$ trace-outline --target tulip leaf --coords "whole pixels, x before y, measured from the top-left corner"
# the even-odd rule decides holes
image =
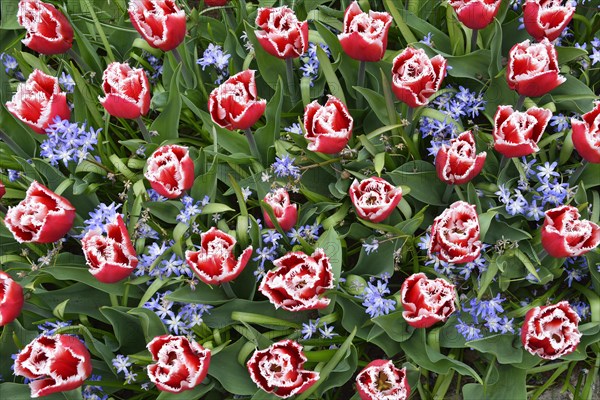
[[[153,143],[160,143],[163,141],[177,139],[179,136],[179,124],[182,105],[182,100],[179,89],[179,76],[181,69],[181,64],[175,70],[170,82],[168,90],[169,94],[167,103],[160,114],[150,126],[150,131],[157,131],[158,135],[152,139]]]
[[[335,282],[339,281],[341,275],[343,254],[342,245],[338,234],[333,227],[329,227],[320,237],[315,246],[317,248],[322,248],[330,261],[333,273]]]
[[[316,54],[319,61],[319,65],[322,70],[324,74],[329,88],[329,92],[334,96],[339,99],[342,103],[347,104],[344,94],[343,89],[336,75],[332,65],[327,55],[323,49],[319,46],[317,46]]]

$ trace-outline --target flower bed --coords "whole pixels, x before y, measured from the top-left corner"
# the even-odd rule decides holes
[[[600,102],[596,102],[600,77],[600,18],[598,1],[448,1],[275,2],[152,0],[20,1],[1,2],[0,103],[0,398],[137,399],[442,399],[535,399],[556,394],[591,400],[597,392],[600,356]]]

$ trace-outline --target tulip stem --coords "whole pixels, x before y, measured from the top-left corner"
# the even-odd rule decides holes
[[[290,94],[291,100],[293,105],[298,101],[297,96],[294,75],[294,71],[293,58],[289,57],[285,59],[286,66],[286,70],[287,82]]]
[[[0,140],[4,142],[16,155],[25,159],[30,159],[31,157],[19,147],[10,136],[0,129]]]
[[[357,82],[357,86],[360,87],[364,87],[365,78],[366,72],[366,61],[360,61],[359,66]],[[357,107],[358,109],[362,109],[363,103],[363,98],[362,94],[358,93],[357,94]]]
[[[472,31],[471,42],[471,52],[475,51],[475,50],[477,46],[478,31],[477,29],[473,29]]]
[[[500,164],[499,167],[499,173],[506,167],[510,158],[503,155],[501,158]]]
[[[148,131],[146,126],[141,117],[137,117],[136,120],[144,138],[147,141],[145,142],[151,143],[152,141],[151,137]]]
[[[454,187],[454,189],[457,195],[461,201],[466,201],[463,193],[461,187],[460,189],[460,185],[455,184]]]
[[[221,286],[223,289],[225,293],[229,298],[233,299],[237,298],[237,297],[233,291],[229,282],[225,282],[221,284]]]
[[[253,136],[253,134],[250,128],[248,128],[244,130],[252,155],[258,160],[261,165],[262,163],[262,158],[257,146],[256,142]]]
[[[191,87],[193,83],[193,82],[190,75],[188,70],[177,48],[172,49],[172,53],[174,57],[178,64],[181,64],[181,69],[183,77],[187,87]]]
[[[520,111],[524,104],[524,103],[526,96],[524,95],[519,95],[519,97],[516,104],[516,110],[514,111]]]
[[[454,184],[447,184],[442,198],[442,202],[446,205],[449,201],[453,192],[454,192]]]
[[[549,256],[548,252],[544,249],[542,249],[538,255],[538,258],[540,261]]]

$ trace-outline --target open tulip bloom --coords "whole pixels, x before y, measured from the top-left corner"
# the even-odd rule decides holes
[[[407,378],[405,368],[400,369],[396,368],[391,360],[378,359],[371,362],[356,376],[356,387],[361,400],[406,400],[410,394],[410,388]]]

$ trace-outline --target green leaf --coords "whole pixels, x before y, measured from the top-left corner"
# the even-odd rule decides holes
[[[316,54],[319,61],[319,65],[326,79],[329,88],[329,92],[334,96],[341,100],[343,104],[347,104],[342,87],[336,75],[332,65],[327,55],[321,46],[317,46]]]
[[[257,387],[251,379],[247,369],[237,362],[237,357],[243,346],[248,342],[244,339],[240,339],[234,344],[229,346],[211,358],[208,374],[218,380],[226,391],[238,395],[251,395],[255,394]]]
[[[129,309],[128,313],[139,317],[142,328],[146,339],[146,343],[150,342],[153,339],[157,336],[168,334],[168,332],[164,325],[158,316],[152,311],[148,309],[144,308],[134,308],[130,310]]]
[[[463,388],[463,394],[464,400],[478,400],[482,399],[491,400],[520,399],[527,399],[526,380],[527,371],[523,369],[519,369],[509,365],[499,365],[493,369],[497,370],[497,377],[494,383],[487,382],[486,386],[479,384],[472,383],[466,384]]]
[[[158,136],[152,138],[153,143],[160,143],[166,140],[171,140],[179,138],[179,123],[182,106],[182,101],[179,88],[178,78],[180,74],[180,65],[175,70],[170,82],[168,90],[169,94],[167,103],[160,114],[150,126],[150,131],[158,131]]]
[[[374,323],[382,328],[389,337],[398,342],[402,342],[408,340],[412,335],[416,328],[411,327],[402,316],[402,311],[396,311],[389,314],[373,318]]]
[[[341,276],[342,262],[343,255],[341,242],[338,233],[330,226],[320,237],[315,246],[324,250],[330,261],[335,281],[337,282]]]
[[[269,161],[269,150],[280,137],[280,124],[283,101],[283,84],[281,78],[277,82],[275,93],[268,102],[265,113],[266,123],[264,126],[256,130],[254,137],[263,161]]]
[[[446,205],[442,200],[446,185],[437,178],[436,167],[427,161],[417,160],[406,163],[388,174],[396,186],[408,186],[410,189],[410,194],[407,195],[426,204],[442,206]]]
[[[523,348],[518,337],[511,334],[499,334],[486,337],[482,339],[467,342],[466,345],[467,346],[485,353],[493,354],[500,364],[517,364],[522,362],[523,356]]]

